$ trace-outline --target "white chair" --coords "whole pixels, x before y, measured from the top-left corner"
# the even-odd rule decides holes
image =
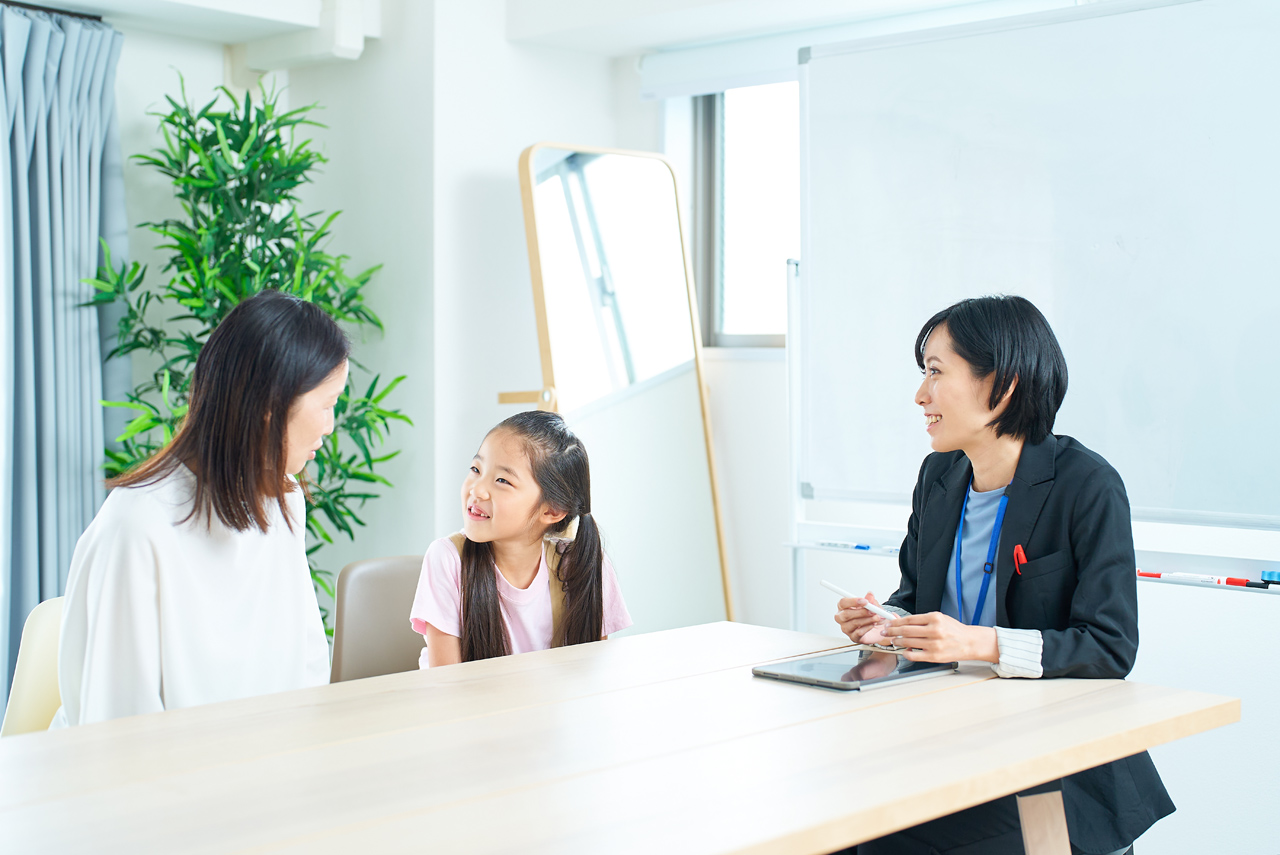
[[[58,681],[58,652],[63,596],[43,601],[33,609],[26,619],[21,637],[18,656],[3,723],[0,727],[0,737],[43,730],[47,730],[61,703]]]
[[[410,628],[409,616],[423,560],[421,555],[382,558],[353,562],[342,569],[338,575],[335,598],[335,625],[331,683],[417,669],[425,639]]]

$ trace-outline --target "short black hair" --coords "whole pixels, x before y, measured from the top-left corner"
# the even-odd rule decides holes
[[[957,354],[968,363],[975,377],[982,380],[994,375],[988,407],[994,410],[1016,379],[1017,384],[1003,413],[990,423],[998,436],[1010,435],[1034,445],[1044,440],[1050,433],[1067,389],[1068,377],[1066,362],[1056,337],[1044,316],[1032,303],[1023,297],[1002,295],[965,299],[939,312],[924,324],[916,340],[915,357],[920,369],[924,370],[924,350],[927,339],[934,329],[945,323]]]

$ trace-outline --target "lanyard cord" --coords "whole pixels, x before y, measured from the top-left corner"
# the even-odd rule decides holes
[[[972,476],[965,494],[957,535],[955,572],[956,597],[960,622],[975,626],[981,618],[991,579],[995,569],[995,559],[999,538],[1008,501],[1007,494],[1001,496],[991,537],[987,558],[984,567],[984,574],[976,607],[971,620],[965,621],[964,608],[961,559],[964,523],[970,491],[972,487]]]

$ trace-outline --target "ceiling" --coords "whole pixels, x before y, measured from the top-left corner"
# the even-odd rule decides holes
[[[514,42],[616,56],[766,35],[971,4],[974,0],[506,0],[507,38]]]

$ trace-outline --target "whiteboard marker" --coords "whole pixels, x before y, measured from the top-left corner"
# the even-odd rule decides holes
[[[1180,573],[1155,573],[1138,570],[1138,576],[1143,578],[1166,579],[1173,581],[1199,582],[1205,584],[1245,587],[1265,588],[1269,587],[1266,582],[1257,581],[1234,577],[1221,577],[1209,575]]]
[[[889,554],[896,554],[901,550],[897,547],[876,547],[866,544],[835,541],[821,541],[816,544],[821,547],[848,549],[859,551],[877,551]]]

